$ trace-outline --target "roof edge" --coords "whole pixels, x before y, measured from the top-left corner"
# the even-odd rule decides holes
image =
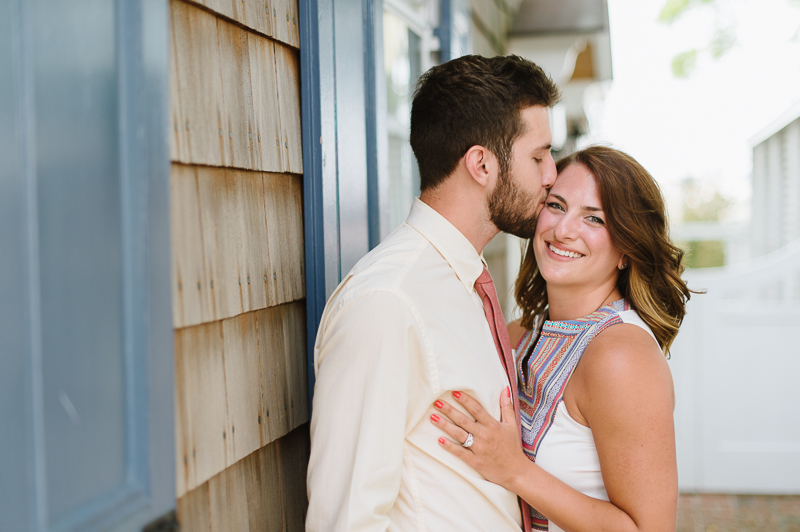
[[[800,117],[800,100],[798,100],[779,115],[768,124],[749,139],[750,148],[753,148],[762,143],[780,131]]]

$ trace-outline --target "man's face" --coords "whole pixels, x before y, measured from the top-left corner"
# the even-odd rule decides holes
[[[550,152],[552,138],[551,134],[548,108],[541,106],[532,106],[520,112],[524,132],[513,144],[510,168],[500,170],[495,188],[489,195],[488,204],[491,220],[498,229],[525,239],[532,238],[535,232],[537,216],[549,188],[554,184],[556,176],[555,163]]]

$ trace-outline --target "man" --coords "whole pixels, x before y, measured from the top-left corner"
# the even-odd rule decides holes
[[[485,245],[501,230],[526,238],[533,235],[537,212],[557,174],[550,150],[549,110],[560,98],[558,89],[539,67],[519,57],[464,57],[434,67],[421,77],[412,105],[410,141],[419,165],[421,192],[406,221],[354,267],[331,297],[322,316],[315,347],[316,384],[311,425],[311,454],[308,476],[309,507],[306,531],[519,531],[523,520],[516,495],[486,480],[439,446],[440,432],[430,422],[434,401],[451,398],[454,391],[469,392],[498,420],[500,392],[516,388],[507,335],[492,328],[490,299],[477,294],[478,280],[491,282],[480,255]]]

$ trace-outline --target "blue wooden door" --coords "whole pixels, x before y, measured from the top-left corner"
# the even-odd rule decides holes
[[[150,0],[99,2],[92,0],[4,0],[0,5],[0,357],[0,531],[138,530],[174,507],[173,374],[169,279],[169,247],[167,113],[167,2]]]

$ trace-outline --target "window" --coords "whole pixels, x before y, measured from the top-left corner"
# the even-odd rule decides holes
[[[384,4],[383,25],[383,40],[386,95],[386,118],[388,197],[387,205],[389,233],[406,219],[414,198],[420,193],[418,167],[409,143],[411,101],[416,83],[421,74],[439,61],[439,39],[434,36],[434,29],[439,23],[439,2],[428,0],[386,0]]]
[[[383,22],[384,42],[384,64],[386,80],[386,132],[388,139],[388,211],[389,227],[391,231],[406,219],[414,197],[419,193],[419,177],[417,165],[409,143],[410,109],[414,86],[420,74],[420,36],[410,29],[404,21],[390,12],[384,12]]]

